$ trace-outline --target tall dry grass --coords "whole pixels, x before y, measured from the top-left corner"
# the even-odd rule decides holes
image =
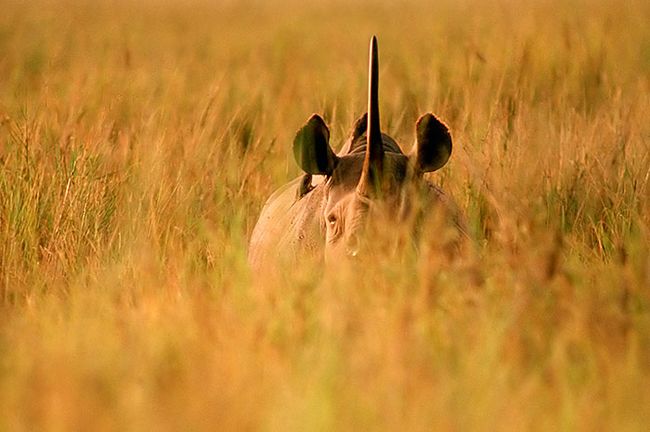
[[[0,9],[0,430],[341,430],[645,430],[650,419],[650,5],[642,0],[372,2],[144,1],[3,1]],[[379,256],[373,269],[315,278],[312,265],[286,270],[286,281],[254,290],[246,261],[247,239],[266,196],[298,173],[289,148],[294,132],[312,112],[322,113],[331,126],[334,144],[341,142],[366,101],[366,44],[373,33],[380,39],[382,127],[409,148],[417,115],[431,109],[449,124],[456,144],[450,165],[430,177],[452,195],[466,216],[474,241],[474,252],[456,260],[445,260],[435,232],[428,231],[419,256],[408,255],[397,262]]]

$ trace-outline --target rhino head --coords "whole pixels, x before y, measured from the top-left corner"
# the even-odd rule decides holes
[[[378,58],[377,39],[373,36],[370,43],[368,112],[356,121],[348,141],[337,155],[329,144],[330,132],[323,119],[314,113],[296,135],[293,145],[295,159],[305,173],[300,195],[305,195],[311,192],[312,175],[324,175],[324,180],[318,187],[323,189],[318,218],[325,231],[325,257],[327,261],[342,255],[357,256],[363,248],[364,231],[370,222],[376,219],[376,214],[380,212],[391,220],[401,217],[408,204],[409,191],[420,184],[424,173],[436,171],[446,164],[452,152],[452,141],[448,128],[431,113],[423,114],[415,124],[416,143],[409,154],[405,154],[391,137],[381,132],[378,101]]]

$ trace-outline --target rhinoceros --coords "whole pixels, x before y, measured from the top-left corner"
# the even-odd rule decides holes
[[[405,154],[393,138],[381,132],[378,101],[378,57],[377,38],[373,36],[370,42],[368,109],[353,125],[351,133],[339,152],[335,153],[329,143],[330,132],[322,117],[316,114],[312,115],[297,133],[293,143],[294,158],[305,173],[282,187],[270,196],[263,208],[251,236],[248,259],[253,272],[260,272],[279,263],[298,263],[302,257],[311,256],[329,263],[358,257],[371,240],[364,234],[369,223],[379,220],[389,225],[398,224],[407,219],[418,220],[411,213],[443,209],[454,227],[465,235],[462,222],[455,206],[441,190],[423,178],[423,174],[438,170],[446,164],[452,152],[452,139],[447,126],[431,113],[423,114],[415,124],[416,143],[409,154]],[[416,198],[421,203],[424,196],[427,205],[413,205]],[[380,211],[389,217],[374,217]]]

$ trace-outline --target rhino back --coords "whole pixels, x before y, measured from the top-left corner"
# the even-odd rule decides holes
[[[297,191],[302,178],[297,178],[279,189],[268,199],[253,230],[250,243],[248,259],[253,271],[275,267],[279,262],[294,263],[302,256],[306,254],[314,255],[322,251],[323,239],[320,217],[323,203],[323,191],[322,187],[317,187],[309,193],[301,198],[297,198]]]

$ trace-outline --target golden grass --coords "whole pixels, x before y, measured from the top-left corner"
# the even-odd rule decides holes
[[[646,1],[469,1],[339,2],[67,1],[4,2],[0,22],[0,430],[545,430],[645,430],[650,421],[650,6]],[[406,256],[398,263],[378,256],[375,270],[316,279],[308,262],[302,269],[287,269],[285,283],[254,289],[246,262],[246,242],[263,202],[271,191],[299,173],[289,149],[294,132],[312,112],[322,113],[332,128],[333,143],[340,143],[366,102],[366,43],[373,32],[380,37],[382,127],[409,148],[417,115],[431,109],[449,124],[456,144],[450,165],[430,177],[453,196],[465,214],[475,242],[475,253],[446,262],[433,234],[425,240],[420,257]]]

